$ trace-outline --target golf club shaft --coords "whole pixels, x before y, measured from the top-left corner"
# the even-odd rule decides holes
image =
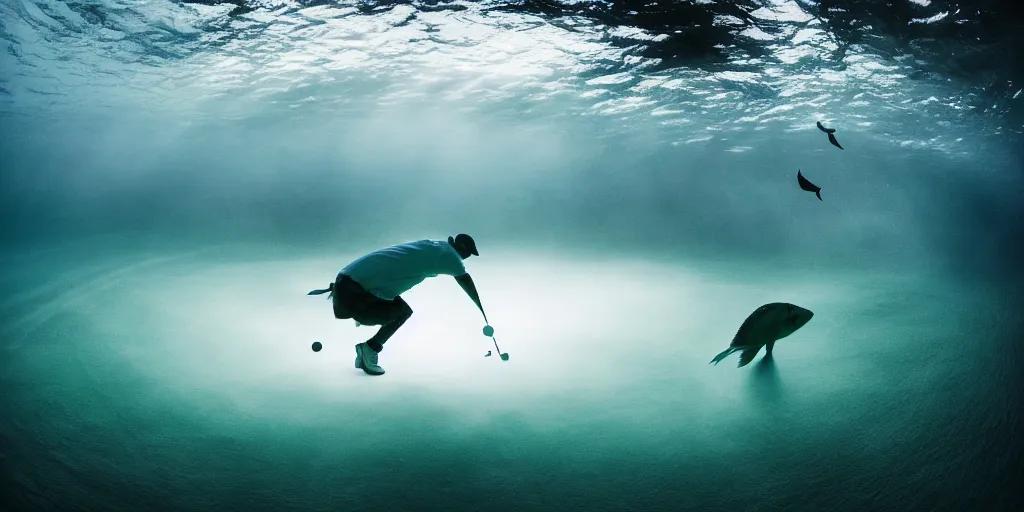
[[[493,341],[496,348],[496,350],[499,354],[500,355],[501,353],[500,348],[499,348],[495,338],[493,337],[495,336],[491,336],[492,340]]]

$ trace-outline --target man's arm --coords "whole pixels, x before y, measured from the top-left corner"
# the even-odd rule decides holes
[[[455,277],[456,280],[465,292],[474,302],[476,304],[483,315],[486,323],[487,321],[486,314],[483,309],[474,283],[469,273],[466,273]]]

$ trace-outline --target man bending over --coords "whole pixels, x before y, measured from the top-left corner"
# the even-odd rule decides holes
[[[330,292],[336,319],[353,319],[361,325],[381,325],[377,333],[367,341],[356,345],[355,367],[371,375],[381,375],[385,372],[377,363],[384,344],[411,316],[413,311],[400,295],[430,277],[441,275],[452,275],[486,318],[476,288],[462,261],[473,255],[479,256],[474,239],[466,234],[459,234],[444,241],[427,239],[395,245],[378,250],[361,257],[343,268],[337,275],[335,282],[326,289],[310,291],[307,295],[317,295]]]

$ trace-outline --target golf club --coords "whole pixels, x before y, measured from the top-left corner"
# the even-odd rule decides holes
[[[509,357],[508,353],[502,353],[493,335],[494,329],[490,325],[486,325],[483,330],[484,335],[491,337],[492,341],[494,344],[497,352],[502,361],[508,361]],[[489,357],[492,353],[489,351],[484,357]]]

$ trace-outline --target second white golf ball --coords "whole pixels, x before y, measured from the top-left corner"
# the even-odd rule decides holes
[[[494,329],[490,326],[488,325],[483,328],[483,334],[488,337],[493,336],[494,332]]]

